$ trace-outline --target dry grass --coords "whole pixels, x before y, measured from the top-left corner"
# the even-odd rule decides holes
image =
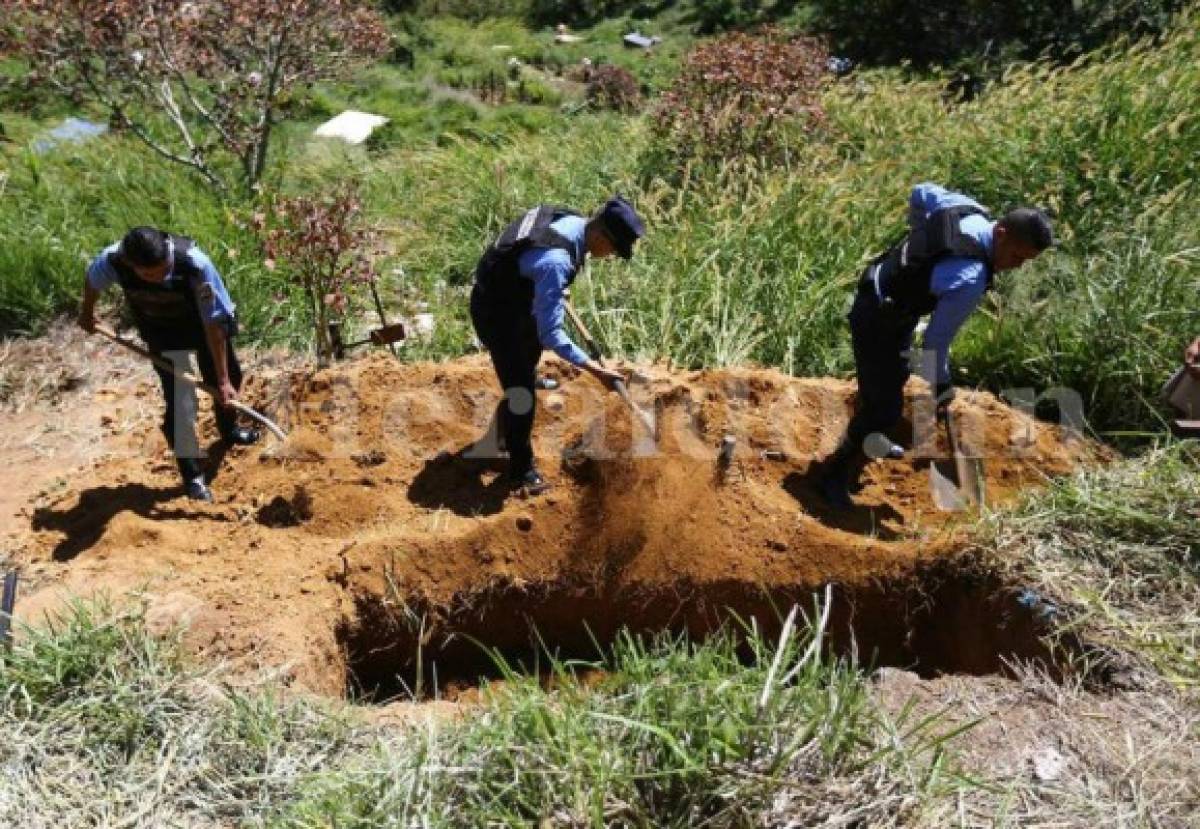
[[[1017,510],[992,516],[984,545],[1013,579],[1028,585],[1059,609],[1055,621],[1060,633],[1085,640],[1101,668],[1123,682],[1139,685],[1152,674],[1161,676],[1192,697],[1200,697],[1200,452],[1194,442],[1183,442],[1101,469],[1084,471],[1028,498]]]
[[[960,773],[978,780],[980,785],[959,789],[952,796],[932,803],[922,822],[928,826],[967,826],[1174,827],[1185,827],[1200,810],[1200,708],[1178,695],[1153,691],[1116,693],[1091,691],[1082,682],[1055,682],[1039,671],[1016,665],[1013,678],[953,676],[925,682],[903,672],[882,672],[872,692],[887,712],[910,706],[922,715],[940,715],[946,728],[957,723],[974,723],[974,727],[948,744]]]

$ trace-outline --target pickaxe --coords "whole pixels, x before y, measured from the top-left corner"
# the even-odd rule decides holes
[[[220,399],[219,392],[188,372],[178,370],[172,362],[141,347],[119,336],[113,331],[102,325],[96,324],[93,330],[117,344],[149,360],[155,365],[182,380],[204,391],[216,400]],[[287,439],[286,433],[273,421],[247,405],[235,400],[230,403],[231,407],[262,424],[278,439],[282,441]]]

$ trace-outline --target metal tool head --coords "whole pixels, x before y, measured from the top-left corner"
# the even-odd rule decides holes
[[[400,323],[394,323],[382,327],[378,329],[372,330],[369,334],[369,342],[373,345],[378,346],[382,346],[403,341],[406,337],[406,331],[404,325]]]
[[[947,408],[938,414],[938,420],[944,425],[951,454],[950,475],[938,468],[946,462],[935,460],[930,466],[931,493],[936,507],[943,511],[960,511],[973,506],[982,506],[985,501],[984,473],[981,458],[965,456],[959,443],[953,416]]]

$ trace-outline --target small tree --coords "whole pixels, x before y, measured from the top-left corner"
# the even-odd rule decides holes
[[[624,112],[633,112],[637,110],[641,102],[640,90],[636,79],[627,69],[611,64],[603,64],[593,70],[587,84],[586,91],[589,104],[600,109],[608,109]]]
[[[164,158],[188,166],[220,191],[230,186],[215,158],[223,153],[236,157],[243,183],[251,189],[264,173],[272,129],[280,120],[280,104],[293,89],[340,72],[356,59],[384,53],[389,39],[381,18],[362,0],[104,0],[4,0],[8,45],[31,64],[30,84],[49,84],[74,100],[97,103],[107,109],[115,123],[127,129]]]
[[[374,263],[378,238],[375,230],[362,224],[362,205],[353,189],[345,188],[322,197],[279,198],[265,213],[255,215],[255,224],[264,237],[268,268],[280,267],[292,282],[305,292],[315,328],[315,342],[320,359],[325,363],[333,358],[333,347],[329,334],[331,311],[344,312],[354,289],[375,282]]]

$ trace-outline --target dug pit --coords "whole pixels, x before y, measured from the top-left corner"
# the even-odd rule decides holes
[[[153,442],[141,457],[117,458],[73,474],[65,490],[37,509],[15,556],[30,576],[31,592],[18,614],[34,620],[72,594],[137,590],[157,615],[183,624],[194,650],[257,671],[266,667],[311,690],[381,699],[420,685],[421,694],[461,686],[495,670],[483,646],[528,666],[539,648],[589,660],[622,629],[708,635],[735,614],[769,634],[794,603],[810,609],[813,594],[832,584],[830,647],[874,664],[911,667],[923,673],[997,671],[1008,658],[1046,658],[1038,623],[1003,584],[962,564],[964,515],[939,512],[931,498],[929,464],[948,449],[933,439],[902,460],[870,463],[854,510],[830,512],[812,487],[816,461],[836,446],[852,403],[852,383],[790,377],[770,370],[746,369],[684,373],[646,366],[631,389],[638,406],[655,417],[653,435],[589,378],[550,362],[545,369],[561,383],[555,406],[539,409],[536,446],[540,467],[556,486],[534,500],[516,497],[504,484],[502,458],[481,456],[474,442],[485,432],[499,396],[491,368],[481,356],[437,364],[403,364],[377,354],[321,371],[255,377],[247,401],[277,416],[293,436],[287,443],[231,450],[217,471],[212,506],[182,500],[166,448]],[[980,392],[955,401],[971,449],[984,457],[987,495],[993,504],[1105,455],[1095,446]],[[926,391],[914,380],[908,394],[918,402]],[[909,420],[921,422],[920,407],[909,407]],[[151,411],[145,431],[156,442]]]
[[[1049,621],[1043,610],[1023,600],[1023,594],[994,575],[974,572],[974,564],[952,559],[930,566],[904,579],[854,587],[834,585],[816,593],[804,585],[763,587],[736,581],[702,584],[683,582],[662,586],[625,585],[618,588],[585,581],[523,584],[506,581],[489,586],[446,607],[429,607],[417,597],[358,594],[355,615],[338,626],[337,635],[345,657],[347,694],[357,701],[384,702],[399,698],[454,698],[483,679],[498,679],[509,673],[545,673],[553,662],[599,666],[622,631],[645,635],[668,632],[699,641],[724,627],[739,636],[752,629],[769,638],[778,637],[784,615],[796,604],[814,625],[830,603],[823,629],[826,652],[868,667],[897,667],[928,677],[950,674],[992,674],[1008,672],[1015,664],[1035,664],[1055,678],[1069,670],[1063,658],[1071,655],[1048,646]]]

